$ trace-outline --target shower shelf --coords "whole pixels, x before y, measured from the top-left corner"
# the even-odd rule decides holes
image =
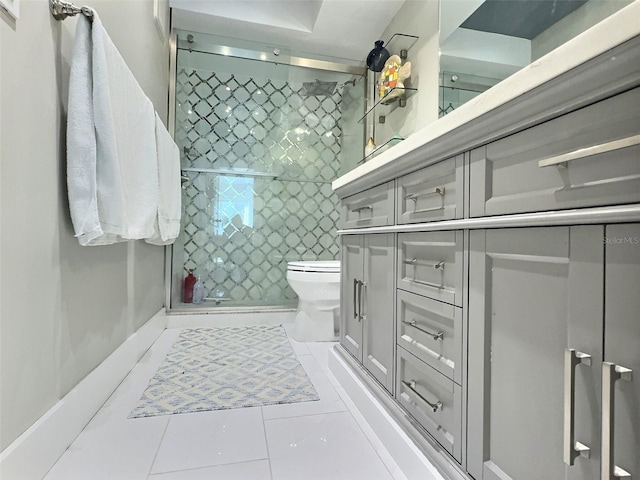
[[[398,54],[403,60],[407,57],[407,53],[410,48],[416,43],[419,38],[418,36],[411,35],[399,33],[394,33],[391,37],[388,42],[384,45],[387,50],[392,54]]]
[[[362,123],[367,117],[380,107],[389,107],[384,110],[385,117],[398,107],[404,107],[406,104],[406,100],[419,90],[416,88],[403,88],[395,87],[384,97],[379,99],[358,121],[358,123]],[[403,91],[404,95],[398,98],[398,97],[389,100],[388,96],[397,91]]]
[[[376,100],[374,104],[370,107],[357,122],[368,125],[372,118],[374,123],[384,124],[388,115],[398,108],[404,108],[407,104],[407,100],[419,91],[417,88],[406,86],[408,87],[394,87],[383,97]],[[418,36],[399,33],[394,33],[385,46],[391,55],[399,55],[403,62],[409,58],[409,51],[415,44],[419,40]],[[356,163],[360,164],[364,163],[383,151],[403,140],[396,135],[392,135],[388,132],[389,138],[379,145],[374,151]],[[378,97],[377,90],[377,81],[374,96]]]
[[[384,151],[402,141],[404,139],[394,136],[376,148],[374,151],[357,162],[359,164],[365,163]]]

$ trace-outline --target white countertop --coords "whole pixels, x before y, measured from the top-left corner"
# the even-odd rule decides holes
[[[331,187],[336,190],[382,167],[476,118],[566,72],[640,34],[640,0],[636,1],[534,62],[440,119],[417,131],[405,140],[335,180]]]

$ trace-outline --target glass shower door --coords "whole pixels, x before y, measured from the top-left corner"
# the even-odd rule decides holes
[[[190,308],[181,302],[180,284],[190,269],[205,285],[205,307],[294,307],[298,299],[286,280],[287,262],[294,260],[335,260],[340,252],[336,232],[337,200],[330,183],[340,175],[343,159],[343,134],[355,139],[358,133],[343,124],[350,111],[364,106],[364,92],[360,106],[354,99],[356,86],[350,73],[330,72],[196,51],[197,41],[178,51],[176,82],[176,140],[182,152],[183,186],[183,231],[172,250],[172,308]],[[362,132],[357,140],[362,145]]]

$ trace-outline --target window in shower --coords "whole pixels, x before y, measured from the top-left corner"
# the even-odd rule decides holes
[[[181,43],[179,31],[175,91],[175,139],[182,153],[183,184],[183,230],[172,250],[172,309],[188,308],[180,299],[182,279],[191,268],[205,284],[205,307],[294,307],[298,299],[286,280],[287,262],[295,260],[335,260],[340,255],[337,237],[338,201],[330,183],[342,174],[347,155],[350,162],[361,157],[364,134],[362,125],[357,123],[364,109],[364,80],[353,73],[315,69],[265,61],[213,53],[203,46],[210,36],[193,33],[194,43]]]
[[[213,229],[214,235],[223,235],[230,229],[242,229],[244,226],[253,228],[254,208],[254,179],[252,178],[224,175],[218,175],[215,180],[216,190],[216,198],[213,216]]]

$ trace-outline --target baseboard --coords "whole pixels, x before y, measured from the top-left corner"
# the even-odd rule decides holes
[[[166,327],[166,317],[164,308],[151,318],[76,386],[0,454],[0,478],[10,480],[41,480],[98,411],[142,356],[151,346]]]
[[[390,410],[393,406],[383,404],[355,372],[349,364],[346,351],[339,345],[329,351],[329,368],[383,444],[408,479],[439,480],[467,480],[467,477],[463,475],[455,468],[439,453],[437,448],[424,441],[420,448],[412,438],[418,438],[419,434],[413,430],[408,421],[401,425],[396,419],[402,415],[397,412],[395,419]]]

